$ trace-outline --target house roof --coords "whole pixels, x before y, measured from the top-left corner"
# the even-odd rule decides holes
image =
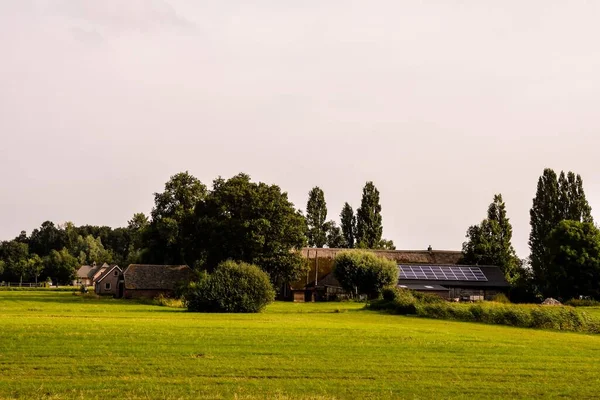
[[[94,281],[99,282],[101,282],[105,277],[110,276],[111,273],[116,269],[120,272],[122,272],[121,268],[117,265],[113,265],[112,267],[106,268],[104,270],[100,276]]]
[[[186,265],[159,265],[137,264],[131,264],[125,269],[124,273],[125,289],[134,290],[174,290],[180,283],[188,283],[193,279],[194,274],[190,267]]]
[[[449,289],[439,285],[430,283],[425,285],[421,284],[406,284],[398,285],[398,287],[405,289],[413,290],[426,291],[446,291]]]
[[[108,266],[108,264],[104,263],[105,264],[98,265],[88,266],[90,265],[85,265],[81,266],[77,272],[77,278],[84,279],[94,279],[94,276],[103,268],[109,267]]]
[[[420,264],[458,264],[462,257],[462,251],[440,250],[378,250],[366,249],[369,251],[381,256],[395,261],[399,263]],[[315,258],[335,258],[338,252],[350,250],[349,249],[327,248],[303,248],[300,253],[306,258],[312,259]]]
[[[509,285],[501,269],[496,266],[478,266],[444,265],[434,265],[437,267],[444,269],[449,269],[452,267],[475,267],[479,268],[487,280],[452,280],[430,279],[403,279],[401,275],[398,281],[398,285],[431,285],[433,284],[448,287],[508,287]]]

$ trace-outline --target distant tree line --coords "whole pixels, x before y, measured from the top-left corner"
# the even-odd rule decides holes
[[[394,242],[383,238],[383,225],[379,192],[372,181],[365,184],[360,204],[356,211],[346,201],[339,215],[339,225],[329,218],[324,191],[316,186],[309,192],[305,216],[290,202],[286,193],[277,186],[252,181],[248,175],[240,174],[228,179],[218,178],[213,181],[211,189],[186,171],[171,177],[162,192],[154,194],[154,206],[149,216],[139,213],[133,215],[126,227],[115,228],[67,223],[60,225],[47,221],[28,235],[23,231],[14,239],[0,243],[0,281],[14,282],[51,280],[63,284],[71,282],[79,265],[105,262],[126,265],[132,263],[187,264],[197,270],[213,271],[219,265],[228,260],[256,265],[266,272],[275,286],[298,279],[307,269],[306,261],[295,250],[307,245],[315,247],[374,249],[394,249]],[[519,260],[512,245],[512,229],[502,194],[496,194],[488,208],[486,218],[467,229],[462,263],[474,265],[497,265],[502,269],[515,297],[529,300],[549,296],[565,299],[583,296],[600,299],[600,232],[594,224],[581,177],[572,172],[556,174],[552,169],[545,169],[539,180],[531,211],[530,258]]]

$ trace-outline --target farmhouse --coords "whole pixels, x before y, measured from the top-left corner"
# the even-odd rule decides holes
[[[111,295],[116,297],[118,293],[118,283],[120,279],[122,272],[121,268],[117,265],[113,265],[112,267],[104,268],[98,277],[94,281],[94,290],[96,294],[101,295]]]
[[[194,277],[194,272],[186,265],[162,265],[132,264],[127,267],[123,273],[123,279],[120,283],[119,293],[119,297],[132,298],[154,298],[162,294],[168,296],[172,295],[176,288],[181,285],[187,285]]]
[[[370,250],[376,254],[398,262],[399,278],[398,287],[414,290],[433,293],[447,299],[461,298],[470,299],[489,298],[498,293],[506,291],[509,285],[506,281],[500,268],[493,266],[467,266],[459,265],[462,255],[461,251],[419,250],[415,251],[399,250]],[[347,249],[311,248],[305,248],[300,252],[308,260],[310,271],[300,280],[295,282],[288,287],[284,288],[284,298],[298,302],[332,300],[346,295],[339,283],[332,274],[333,260],[338,253]]]
[[[111,267],[106,263],[98,265],[94,262],[91,266],[89,265],[84,265],[79,268],[76,274],[76,280],[74,281],[74,285],[78,286],[82,285],[87,286],[93,286],[96,280],[104,272]]]

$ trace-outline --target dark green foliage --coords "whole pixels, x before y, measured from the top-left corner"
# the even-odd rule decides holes
[[[356,218],[353,210],[351,206],[346,202],[340,214],[341,227],[342,233],[344,240],[343,248],[355,248],[356,224]]]
[[[255,265],[227,261],[220,264],[212,274],[204,273],[197,283],[191,283],[188,292],[184,297],[189,311],[200,312],[254,313],[262,311],[264,307],[273,301],[275,294],[268,275]]]
[[[196,231],[194,213],[197,203],[205,198],[207,191],[206,186],[186,171],[172,176],[165,186],[165,190],[161,193],[155,193],[155,205],[152,211],[152,220],[150,224],[143,232],[143,239],[146,243],[145,252],[141,255],[143,262],[162,264],[186,264],[193,265],[196,240],[195,235]]]
[[[318,187],[313,187],[309,193],[309,197],[306,208],[306,220],[308,229],[307,233],[308,241],[308,246],[313,247],[322,248],[327,242],[327,229],[328,227],[326,222],[327,214],[327,208],[323,190]]]
[[[348,250],[338,253],[334,260],[333,269],[334,275],[344,289],[351,293],[366,294],[371,298],[375,298],[381,293],[384,288],[396,284],[398,279],[398,267],[394,261],[378,256],[371,252],[359,250]]]
[[[546,280],[547,284],[546,293],[550,296],[562,299],[568,299],[580,296],[589,296],[596,299],[600,299],[600,232],[592,223],[564,220],[551,232],[548,239],[549,249],[549,262],[546,274]]]
[[[537,286],[544,295],[549,295],[553,289],[548,281],[551,265],[552,249],[549,242],[551,233],[562,220],[571,220],[581,222],[593,222],[591,214],[591,208],[587,202],[583,188],[583,182],[580,176],[570,172],[565,176],[563,171],[558,178],[553,169],[545,169],[538,181],[537,190],[530,213],[531,221],[531,231],[529,241],[531,252],[531,264]]]
[[[73,280],[77,269],[80,264],[76,258],[64,247],[61,251],[52,250],[48,256],[44,257],[44,263],[45,267],[44,272],[47,277],[51,278],[55,283],[66,284]]]
[[[51,250],[63,248],[66,244],[66,238],[64,230],[57,228],[52,221],[45,221],[39,229],[34,229],[29,240],[29,248],[30,252],[37,254],[42,257],[47,256]]]
[[[463,243],[463,258],[461,262],[468,265],[494,265],[500,267],[509,283],[515,284],[519,276],[519,270],[520,262],[511,243],[512,235],[512,227],[506,213],[506,207],[501,194],[497,194],[488,208],[488,215],[480,224],[469,227],[467,234],[468,241]]]
[[[251,182],[250,177],[244,174],[239,174],[227,180],[220,178],[214,181],[212,191],[196,205],[195,216],[197,230],[195,243],[197,252],[194,257],[208,268],[228,259],[238,260],[258,265],[269,274],[274,284],[295,280],[306,270],[306,261],[297,253],[291,250],[302,248],[306,242],[304,218],[288,199],[287,194],[277,186]]]
[[[327,237],[327,247],[332,248],[345,248],[345,242],[342,231],[336,224],[333,220],[326,223]]]
[[[511,302],[509,298],[503,293],[499,293],[494,296],[493,297],[492,301],[499,303],[503,303],[510,304]]]
[[[356,246],[362,248],[378,249],[380,245],[383,231],[381,211],[380,198],[379,192],[372,182],[367,182],[364,186],[360,209],[358,207],[356,218]]]

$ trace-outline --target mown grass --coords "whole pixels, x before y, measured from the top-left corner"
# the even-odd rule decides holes
[[[157,399],[206,398],[313,398],[317,399],[418,398],[595,398],[600,390],[600,336],[445,321],[389,315],[363,310],[362,304],[350,303],[297,304],[276,302],[260,314],[193,314],[180,309],[109,299],[97,299],[58,292],[1,292],[0,299],[0,398],[95,399],[106,398]]]

